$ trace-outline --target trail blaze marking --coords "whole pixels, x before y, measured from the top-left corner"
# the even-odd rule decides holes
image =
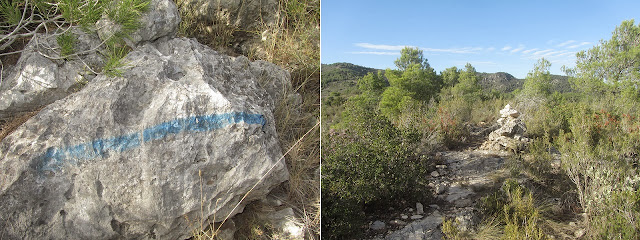
[[[38,156],[36,169],[40,171],[59,171],[65,163],[76,165],[82,162],[100,157],[101,158],[109,152],[113,152],[117,153],[140,147],[142,143],[165,138],[170,135],[174,135],[183,132],[204,132],[219,129],[234,124],[240,123],[265,125],[266,121],[263,115],[241,112],[231,112],[218,114],[204,115],[181,118],[165,122],[143,129],[142,131],[109,138],[99,139],[89,142],[67,147],[50,147],[42,154]]]

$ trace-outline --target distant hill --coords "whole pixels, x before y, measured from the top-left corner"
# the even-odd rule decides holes
[[[332,92],[339,92],[343,93],[357,91],[356,84],[359,79],[371,72],[376,72],[381,69],[370,68],[349,63],[335,63],[331,64],[321,64],[321,81],[323,93]],[[488,91],[494,89],[500,92],[508,93],[523,87],[524,79],[519,79],[510,74],[505,72],[487,73],[482,72],[478,74],[478,82],[481,87]],[[557,91],[562,93],[572,91],[570,84],[567,76],[557,75],[552,75],[552,91]]]
[[[511,92],[519,88],[522,88],[524,83],[525,79],[520,79],[516,78],[509,73],[501,72],[495,73],[478,73],[478,82],[481,87],[486,90],[494,89],[503,92]],[[567,76],[557,75],[551,75],[552,80],[551,84],[552,86],[551,91],[557,91],[561,93],[573,91],[572,90]]]
[[[324,86],[328,83],[338,81],[355,81],[360,78],[366,75],[370,72],[377,72],[379,69],[370,68],[357,65],[349,63],[335,63],[331,64],[321,64],[321,85]]]
[[[487,90],[494,89],[501,92],[511,92],[514,90],[523,86],[524,80],[515,78],[514,76],[508,73],[502,72],[498,72],[496,73],[478,73],[478,83],[483,89]]]

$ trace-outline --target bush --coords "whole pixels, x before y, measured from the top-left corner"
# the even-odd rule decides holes
[[[346,104],[342,123],[346,124],[337,130],[333,130],[323,137],[322,148],[322,173],[323,205],[322,211],[323,237],[341,239],[344,235],[353,237],[352,233],[360,231],[361,224],[364,222],[363,215],[358,213],[364,210],[384,208],[398,203],[400,199],[420,201],[427,197],[426,179],[431,168],[429,161],[423,157],[414,154],[412,147],[419,138],[414,134],[401,132],[397,129],[384,117],[374,110],[375,106],[375,99],[370,99],[365,96],[359,96],[350,99]]]
[[[570,133],[561,132],[559,142],[563,167],[572,181],[576,185],[580,203],[588,218],[588,223],[592,230],[591,235],[598,238],[608,238],[615,237],[625,239],[636,239],[640,237],[640,169],[638,165],[638,155],[640,151],[640,120],[635,116],[624,113],[620,114],[603,110],[596,111],[586,106],[579,106],[570,120]]]

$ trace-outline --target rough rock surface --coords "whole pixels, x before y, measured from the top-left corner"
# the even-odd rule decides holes
[[[486,150],[500,151],[503,150],[520,150],[529,139],[525,137],[526,127],[523,122],[519,119],[520,113],[516,110],[511,108],[511,107],[508,103],[504,109],[500,110],[501,117],[497,121],[500,127],[489,134],[488,138],[480,148]]]
[[[277,162],[282,155],[275,132],[273,112],[276,99],[263,87],[284,85],[289,82],[286,71],[265,62],[251,62],[245,57],[232,58],[220,55],[207,47],[189,39],[173,39],[140,46],[124,59],[129,65],[120,79],[100,75],[80,91],[46,107],[0,143],[0,210],[0,239],[183,239],[189,237],[191,226],[198,226],[200,221],[209,221],[215,213],[217,221],[241,211],[246,203],[262,198],[275,186],[287,180],[288,174],[284,161]],[[269,171],[267,175],[239,206],[235,207],[245,193]]]
[[[458,220],[458,230],[465,231],[474,231],[479,223],[478,215],[479,211],[476,206],[481,197],[491,192],[500,185],[495,176],[504,163],[507,152],[479,150],[468,150],[464,151],[450,151],[437,153],[444,164],[437,168],[444,174],[433,178],[430,185],[441,186],[441,190],[435,190],[436,204],[430,204],[428,209],[424,209],[425,215],[422,219],[404,220],[409,222],[404,225],[393,224],[396,220],[388,221],[391,225],[400,227],[391,229],[385,233],[377,235],[371,239],[379,240],[383,239],[388,240],[410,239],[414,240],[441,239],[443,235],[441,229],[444,218]],[[408,210],[398,216],[411,215],[411,211]],[[388,215],[396,216],[392,212]]]
[[[170,37],[175,36],[178,26],[181,20],[178,10],[174,2],[170,0],[151,0],[148,8],[149,10],[141,15],[139,22],[141,26],[134,32],[129,34],[129,37],[125,39],[126,44],[133,48],[138,45],[161,38],[166,36]],[[106,13],[96,24],[98,34],[102,40],[105,40],[112,36],[120,30],[121,26],[108,18]]]
[[[75,44],[75,51],[77,55],[72,56],[69,60],[56,59],[60,57],[55,49],[59,49],[55,36],[45,35],[36,35],[25,48],[23,53],[11,72],[3,74],[3,80],[0,84],[0,119],[15,115],[24,112],[31,111],[65,97],[75,91],[76,87],[93,79],[97,75],[90,71],[100,69],[103,63],[102,58],[94,49],[101,44],[97,36],[85,33],[79,29],[74,28],[70,31],[78,38]]]

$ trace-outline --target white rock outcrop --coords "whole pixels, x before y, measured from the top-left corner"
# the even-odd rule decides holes
[[[178,38],[143,45],[131,52],[125,59],[129,64],[122,77],[111,78],[101,74],[80,91],[49,105],[0,142],[0,210],[0,237],[8,239],[184,239],[190,237],[193,227],[212,220],[215,213],[216,222],[242,211],[245,204],[264,196],[289,178],[276,135],[273,112],[279,96],[273,96],[278,91],[270,88],[290,84],[289,73],[274,65],[262,61],[251,62],[246,58],[224,56],[193,40]],[[239,201],[257,184],[243,202]]]

